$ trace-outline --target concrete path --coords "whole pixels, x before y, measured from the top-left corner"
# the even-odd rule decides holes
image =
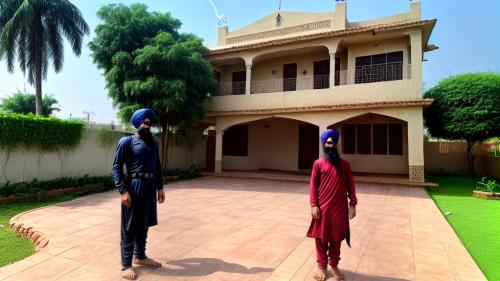
[[[167,203],[159,206],[159,225],[150,229],[147,247],[148,255],[163,262],[164,267],[159,269],[138,268],[139,280],[311,280],[315,265],[313,240],[304,237],[310,222],[308,187],[306,183],[251,179],[204,178],[179,182],[167,186]],[[345,271],[347,280],[427,280],[431,281],[450,280],[486,280],[435,205],[422,189],[381,185],[359,184],[357,188],[359,202],[357,218],[351,223],[352,249],[343,244],[341,266]],[[16,220],[45,234],[50,240],[47,246],[32,256],[13,264],[0,268],[0,280],[120,280],[119,231],[120,227],[119,196],[117,192],[107,192],[21,214]]]

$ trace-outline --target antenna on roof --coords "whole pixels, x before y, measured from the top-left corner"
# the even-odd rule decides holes
[[[281,22],[282,18],[280,14],[281,6],[281,0],[279,0],[278,13],[276,17],[276,26],[279,26],[277,27],[281,26]]]
[[[216,6],[213,0],[209,0],[210,3],[214,10],[215,14],[215,15],[218,19],[218,25],[225,25],[227,24],[227,20],[225,16],[220,14],[219,14]]]

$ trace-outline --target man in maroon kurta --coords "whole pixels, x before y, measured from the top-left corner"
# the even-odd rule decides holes
[[[336,145],[340,136],[339,132],[335,130],[327,130],[321,134],[321,140],[324,148],[325,156],[320,158],[314,162],[312,170],[310,185],[310,198],[312,221],[307,236],[316,239],[317,260],[318,270],[313,277],[317,280],[325,280],[327,266],[329,263],[333,270],[333,275],[336,280],[344,280],[344,275],[338,270],[338,265],[340,258],[340,248],[342,240],[346,239],[347,244],[350,246],[350,242],[349,219],[354,219],[357,201],[350,163],[345,160],[340,158]]]

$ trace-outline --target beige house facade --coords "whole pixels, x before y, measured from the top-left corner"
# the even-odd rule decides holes
[[[239,170],[260,170],[307,171],[322,153],[319,137],[320,133],[328,128],[337,128],[342,134],[338,145],[341,156],[350,162],[354,172],[407,175],[411,181],[424,181],[423,118],[423,109],[433,101],[423,98],[422,77],[422,64],[424,52],[437,49],[427,41],[437,20],[422,20],[420,14],[420,1],[410,2],[409,12],[362,22],[350,22],[347,18],[347,2],[336,2],[334,11],[323,13],[276,12],[238,30],[228,31],[227,25],[218,29],[218,45],[210,50],[206,57],[213,67],[220,85],[219,90],[207,103],[208,115],[206,122],[214,127],[213,151],[207,146],[207,166],[213,168],[216,173],[224,169]]]

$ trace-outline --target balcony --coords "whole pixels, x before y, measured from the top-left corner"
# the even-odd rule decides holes
[[[390,63],[376,64],[368,66],[362,66],[352,70],[341,70],[335,72],[334,83],[335,86],[381,82],[411,79],[411,64],[395,63]],[[294,78],[289,78],[265,80],[255,80],[251,82],[250,90],[252,94],[257,94],[281,92],[288,92],[308,90],[325,89],[330,88],[330,74],[325,75],[301,76]],[[246,84],[245,80],[240,82],[236,82],[220,83],[218,96],[236,95],[241,95],[245,94]]]

